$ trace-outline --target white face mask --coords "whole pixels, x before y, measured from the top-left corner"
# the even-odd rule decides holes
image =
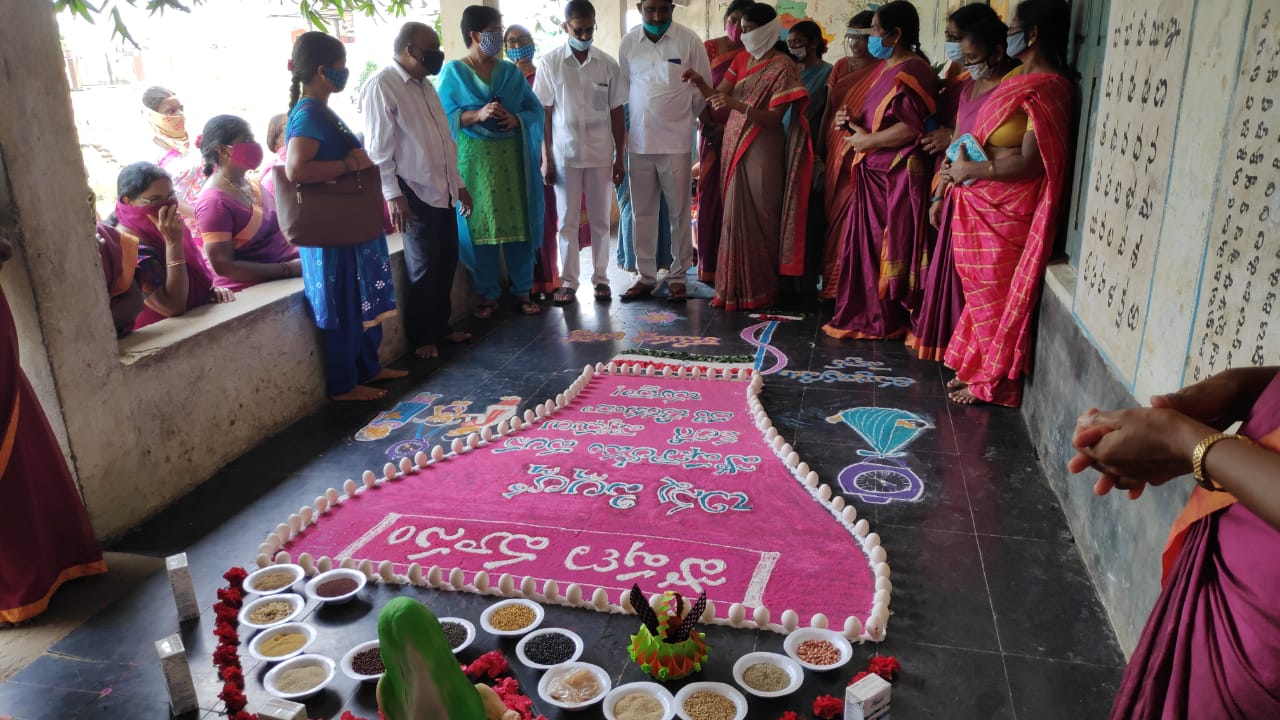
[[[781,34],[780,20],[776,18],[770,22],[751,31],[743,33],[741,37],[744,48],[748,51],[752,58],[759,59],[765,54],[779,41]]]
[[[791,55],[797,60],[802,60],[806,58],[808,53],[808,47],[796,47],[788,46],[788,49]]]
[[[982,81],[990,78],[995,69],[989,65],[987,60],[983,60],[972,64],[964,64],[964,68],[969,74],[972,79],[976,81]]]

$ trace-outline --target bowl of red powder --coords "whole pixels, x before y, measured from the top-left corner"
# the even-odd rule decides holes
[[[349,601],[353,598],[363,589],[367,582],[366,576],[357,570],[351,569],[339,568],[318,575],[309,581],[304,589],[308,598],[325,604],[334,605],[341,604]]]

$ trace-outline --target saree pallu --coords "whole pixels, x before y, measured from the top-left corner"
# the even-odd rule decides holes
[[[721,148],[708,139],[708,128],[704,126],[699,137],[699,173],[696,201],[697,215],[695,236],[697,251],[698,277],[703,282],[714,283],[718,265],[719,248],[724,212],[724,189],[721,183]],[[704,42],[711,64],[711,76],[708,81],[712,87],[718,87],[736,58],[743,53],[742,48],[733,48],[721,53],[715,39]],[[729,120],[730,112],[726,110],[715,111],[708,107],[713,123],[723,128]],[[658,267],[667,267],[659,261]]]
[[[1024,112],[1034,128],[1044,169],[1043,177],[1019,181],[979,180],[968,186],[953,186],[948,192],[952,199],[951,237],[957,272],[961,280],[966,302],[943,360],[979,401],[1014,407],[1020,405],[1023,377],[1032,358],[1030,332],[1032,311],[1037,303],[1058,216],[1068,156],[1068,125],[1071,115],[1071,83],[1057,74],[1039,73],[1007,79],[985,100],[975,124],[974,138],[985,145],[989,136],[1016,112]]]
[[[1136,649],[1131,657],[1110,715],[1113,720],[1245,720],[1280,717],[1280,609],[1280,565],[1270,560],[1280,553],[1280,532],[1224,492],[1210,493],[1196,486],[1186,512],[1197,513],[1188,526],[1174,526],[1174,559]],[[1278,374],[1259,398],[1239,432],[1270,450],[1280,452],[1280,378]]]
[[[819,295],[824,300],[834,300],[837,293],[839,265],[844,235],[846,231],[853,186],[853,159],[856,154],[845,140],[850,136],[846,130],[833,128],[835,113],[843,107],[854,117],[860,111],[869,91],[876,79],[881,64],[877,62],[847,71],[847,58],[836,63],[829,78],[830,86],[827,105],[819,135],[825,142],[824,212],[826,221],[822,251],[822,285]]]
[[[726,127],[722,146],[726,162],[721,179],[724,195],[724,214],[712,305],[732,311],[770,306],[778,296],[778,275],[798,276],[803,274],[806,224],[813,160],[808,124],[804,114],[808,97],[795,63],[788,58],[777,57],[758,63],[745,54],[740,56],[728,74],[735,79],[734,97],[750,107],[771,111],[790,106],[793,116],[789,128],[768,128],[748,121],[744,113],[733,113]]]
[[[274,196],[266,193],[258,182],[250,180],[252,205],[247,209],[238,201],[212,184],[203,191],[195,207],[195,214],[204,242],[206,254],[210,243],[229,242],[233,244],[233,256],[236,261],[270,264],[284,263],[299,257],[298,249],[285,238],[279,226]],[[261,282],[233,280],[215,273],[214,284],[237,292]]]
[[[0,486],[5,500],[0,506],[0,622],[16,623],[28,620],[44,612],[52,596],[62,583],[81,577],[103,573],[107,570],[73,477],[37,397],[20,366],[17,333],[7,300],[0,290],[0,394]]]
[[[936,78],[927,62],[916,56],[893,67],[883,67],[853,122],[875,133],[897,124],[907,125],[914,133],[912,140],[903,146],[856,154],[852,160],[854,181],[839,268],[836,304],[833,318],[822,330],[835,338],[884,339],[900,337],[908,330],[910,313],[919,301],[922,276],[929,260],[927,206],[930,164],[919,144],[925,130],[925,120],[936,111]]]
[[[164,283],[167,272],[166,244],[163,237],[153,221],[138,209],[118,202],[116,210],[122,241],[139,249],[136,255],[144,292],[147,296]],[[205,257],[184,224],[184,258],[188,281],[188,294],[185,310],[190,310],[208,303],[214,282],[214,274],[207,265]],[[168,318],[147,305],[139,314],[134,325],[135,330]]]

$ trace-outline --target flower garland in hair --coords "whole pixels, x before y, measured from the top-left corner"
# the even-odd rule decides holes
[[[233,567],[222,576],[228,582],[228,586],[217,590],[218,602],[214,605],[215,621],[214,635],[218,638],[218,644],[213,654],[213,662],[224,685],[218,696],[224,703],[227,716],[233,720],[257,720],[257,716],[246,711],[245,680],[238,650],[241,641],[238,632],[238,615],[244,600],[243,584],[248,574],[242,567]]]

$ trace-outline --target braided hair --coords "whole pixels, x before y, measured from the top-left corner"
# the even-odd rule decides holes
[[[289,109],[292,110],[300,98],[303,84],[313,80],[321,66],[331,67],[345,58],[345,49],[339,40],[325,33],[317,31],[309,31],[300,35],[294,44],[291,56],[291,80]]]
[[[251,132],[249,123],[240,117],[232,115],[219,115],[210,119],[204,127],[200,139],[199,148],[204,161],[203,172],[205,177],[211,176],[219,163],[218,151],[221,146],[234,144],[236,140]]]

